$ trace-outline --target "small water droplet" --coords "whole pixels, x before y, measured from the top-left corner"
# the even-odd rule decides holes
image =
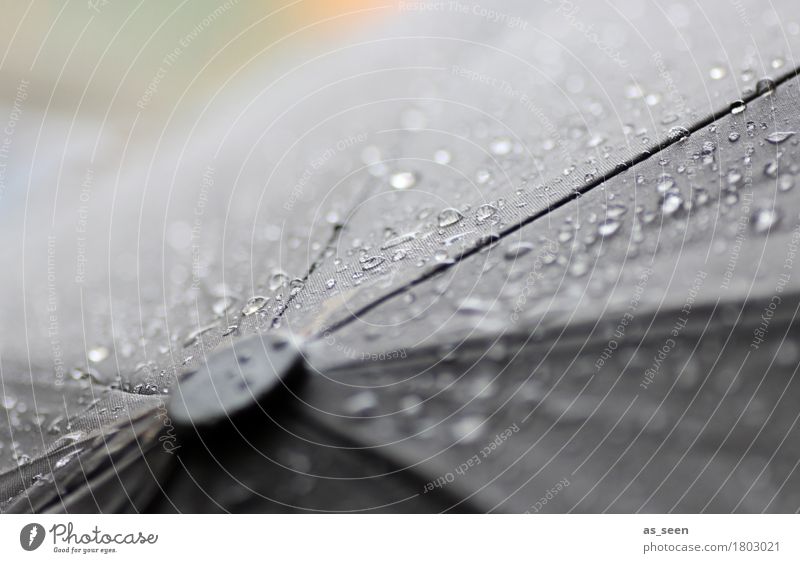
[[[667,174],[663,174],[659,179],[656,186],[657,192],[663,194],[669,191],[675,187],[675,180],[671,175]]]
[[[218,316],[222,316],[226,312],[235,304],[235,300],[230,297],[224,297],[212,303],[212,310],[214,314]]]
[[[362,391],[348,398],[344,404],[345,409],[351,416],[368,416],[375,410],[378,405],[378,401],[376,395],[370,391]]]
[[[606,209],[606,217],[610,219],[617,219],[621,217],[627,213],[627,207],[622,204],[609,204]]]
[[[782,143],[791,137],[796,133],[792,131],[777,131],[769,134],[766,139],[769,143],[777,145]]]
[[[107,358],[109,354],[109,350],[102,346],[96,346],[88,351],[88,360],[93,363],[97,363],[101,362]]]
[[[778,174],[779,167],[778,162],[773,160],[767,163],[764,168],[764,174],[772,179],[777,178]]]
[[[453,262],[449,255],[447,251],[443,249],[438,249],[434,254],[434,260],[441,263],[449,262]]]
[[[726,177],[727,183],[731,186],[736,186],[740,184],[743,178],[743,176],[740,170],[736,168],[731,168],[728,172]]]
[[[281,288],[286,286],[289,281],[289,276],[284,272],[279,270],[272,273],[268,285],[270,291],[276,291]]]
[[[439,164],[445,165],[450,163],[452,158],[450,152],[444,149],[440,149],[434,152],[434,161]]]
[[[389,182],[391,187],[395,189],[402,190],[413,187],[417,181],[417,177],[415,173],[411,172],[396,172],[390,176]]]
[[[53,467],[57,470],[62,468],[69,464],[72,460],[76,458],[78,454],[82,451],[82,448],[77,448],[58,459],[55,463]]]
[[[729,133],[728,138],[730,142],[735,142],[739,140],[740,136],[739,132],[733,131]]]
[[[476,211],[476,220],[480,223],[487,221],[495,217],[498,212],[498,208],[493,205],[489,204],[484,204],[479,207]]]
[[[393,237],[385,241],[381,247],[382,250],[384,250],[398,246],[402,245],[415,239],[416,237],[416,232],[412,232],[401,235]]]
[[[440,228],[445,228],[456,224],[463,219],[463,214],[454,208],[446,208],[439,213],[438,218],[438,224]]]
[[[489,171],[484,169],[480,169],[482,170],[477,171],[475,176],[477,184],[485,184],[491,179],[491,175]]]
[[[674,192],[670,192],[665,195],[662,204],[662,211],[664,215],[669,216],[675,213],[681,207],[683,203],[683,199],[679,194]]]
[[[776,210],[768,209],[758,209],[753,214],[751,218],[751,225],[754,231],[759,234],[763,234],[769,232],[780,220],[780,216]]]
[[[746,103],[742,100],[738,100],[733,102],[730,106],[730,113],[735,115],[744,112],[746,108]]]
[[[720,65],[715,65],[710,69],[709,73],[710,77],[714,80],[719,80],[723,78],[727,75],[727,69]]]
[[[683,141],[689,138],[691,133],[686,127],[680,126],[676,126],[671,128],[668,132],[668,136],[670,140],[679,140]]]
[[[792,176],[788,174],[781,174],[778,179],[778,187],[779,191],[785,192],[791,190],[794,186],[794,180]]]
[[[375,255],[373,256],[366,256],[360,259],[360,262],[362,270],[367,271],[374,269],[378,267],[386,261],[386,258],[380,255]]]
[[[504,257],[509,260],[513,260],[529,253],[534,249],[534,245],[532,243],[523,241],[513,244],[507,248],[504,254]]]
[[[465,416],[451,425],[450,430],[454,439],[459,442],[464,444],[469,443],[473,443],[481,437],[485,426],[483,418],[478,416]]]
[[[602,238],[608,237],[612,235],[618,231],[621,224],[620,222],[614,219],[606,219],[598,225],[598,233]]]
[[[775,84],[773,80],[769,78],[761,78],[756,84],[756,94],[761,96],[766,95],[771,95],[775,88]]]
[[[507,138],[503,137],[504,138],[498,138],[493,140],[490,145],[490,149],[491,153],[497,156],[502,156],[506,155],[510,153],[513,147],[511,140]]]
[[[325,285],[327,289],[332,289],[334,288],[336,284],[336,280],[332,278],[326,281]]]
[[[244,316],[249,316],[257,312],[262,309],[268,304],[269,298],[262,296],[253,296],[245,303],[241,310],[241,314]]]

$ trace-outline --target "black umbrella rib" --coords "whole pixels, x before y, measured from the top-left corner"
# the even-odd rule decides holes
[[[458,255],[451,261],[437,265],[409,282],[392,290],[361,307],[345,318],[334,322],[316,334],[317,339],[324,333],[331,333],[340,329],[386,302],[443,273],[463,260],[481,252],[498,241],[516,232],[537,220],[568,204],[615,177],[620,175],[645,161],[655,157],[663,151],[729,114],[733,104],[748,104],[758,98],[770,94],[782,84],[800,76],[800,66],[797,66],[774,80],[766,93],[758,88],[741,99],[734,101],[703,118],[696,121],[686,128],[687,134],[661,140],[642,152],[619,164],[612,170],[582,185],[549,206],[526,217],[499,232],[498,236],[480,242]],[[334,242],[344,227],[337,227],[330,241]],[[308,278],[318,266],[318,262],[314,262],[304,280]],[[278,316],[282,316],[288,306]]]

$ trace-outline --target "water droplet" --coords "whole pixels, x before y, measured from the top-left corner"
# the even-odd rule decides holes
[[[794,186],[794,180],[792,176],[788,174],[781,174],[778,179],[778,187],[779,191],[785,192],[791,190]]]
[[[739,132],[733,131],[729,133],[728,138],[730,142],[735,142],[739,140],[740,136]]]
[[[733,102],[730,106],[730,113],[735,115],[744,112],[746,108],[746,103],[742,100],[738,100]]]
[[[361,152],[361,159],[364,164],[370,165],[375,164],[381,160],[381,155],[380,150],[376,147],[372,145],[367,145]]]
[[[444,149],[440,149],[434,152],[434,161],[439,164],[445,165],[450,163],[452,158],[450,152]]]
[[[289,281],[289,276],[284,272],[279,270],[274,272],[271,276],[269,280],[268,286],[271,291],[276,291],[281,288],[286,286]]]
[[[452,263],[453,259],[449,255],[447,251],[443,249],[438,249],[434,254],[435,261],[442,263],[448,262]]]
[[[262,309],[268,304],[269,298],[262,296],[253,296],[245,303],[241,310],[241,314],[244,316],[249,316],[257,312]]]
[[[767,163],[764,168],[764,174],[771,178],[777,178],[778,174],[779,167],[778,162],[773,160]]]
[[[668,134],[668,138],[671,140],[682,140],[688,139],[691,133],[686,127],[680,126],[676,126],[669,129]]]
[[[439,213],[438,218],[438,224],[440,228],[445,228],[456,224],[463,219],[463,215],[457,209],[453,208],[446,208]]]
[[[362,391],[348,398],[345,402],[344,406],[346,411],[353,416],[368,416],[375,410],[378,405],[378,401],[376,395],[370,391]]]
[[[90,362],[97,363],[101,362],[107,358],[109,354],[109,350],[102,346],[98,346],[89,350],[87,355]]]
[[[305,284],[304,280],[299,278],[295,278],[291,280],[289,287],[290,289],[290,295],[293,296],[297,295],[303,288]]]
[[[386,258],[380,255],[376,255],[374,256],[366,256],[360,259],[360,262],[362,270],[367,271],[374,269],[378,267],[386,261]]]
[[[416,174],[412,172],[396,172],[390,176],[389,182],[391,187],[400,190],[407,189],[414,186],[416,184],[417,180]]]
[[[714,80],[719,80],[723,78],[727,75],[727,71],[725,67],[719,65],[715,65],[710,69],[709,73],[710,77]]]
[[[212,310],[215,315],[221,316],[227,311],[235,304],[235,300],[230,297],[224,297],[212,303]]]
[[[513,244],[505,251],[504,256],[506,259],[513,260],[529,253],[534,249],[534,245],[532,243],[523,241]]]
[[[678,193],[670,192],[665,195],[662,204],[662,211],[664,215],[669,216],[675,213],[682,206],[683,202],[683,198]]]
[[[465,416],[451,425],[450,430],[455,440],[461,443],[473,443],[482,436],[484,427],[484,418],[477,416]]]
[[[416,233],[412,232],[397,236],[396,236],[385,241],[381,247],[382,251],[383,250],[391,248],[404,244],[413,240],[416,238]]]
[[[336,284],[336,280],[332,278],[326,281],[325,285],[327,289],[332,289],[334,288]]]
[[[82,448],[78,448],[68,453],[57,460],[54,465],[54,469],[60,469],[64,467],[72,461],[82,450]]]
[[[183,347],[188,347],[193,345],[197,343],[201,337],[203,335],[215,329],[217,325],[213,324],[199,327],[188,334],[185,339],[183,343]]]
[[[753,229],[756,233],[763,234],[769,232],[771,228],[778,224],[780,217],[776,210],[768,209],[758,209],[753,214],[751,218],[751,224]]]
[[[476,220],[480,223],[484,222],[495,217],[499,210],[493,205],[489,204],[484,204],[479,207],[476,211]]]
[[[766,95],[771,95],[775,88],[775,84],[773,80],[769,78],[761,78],[756,84],[756,94],[761,96]]]
[[[730,186],[736,186],[742,182],[743,176],[740,170],[736,168],[733,168],[728,171],[726,178],[727,182]]]
[[[493,140],[490,145],[490,149],[491,153],[497,156],[502,156],[506,155],[510,153],[513,147],[511,140],[507,138],[499,138]]]
[[[477,184],[485,184],[491,179],[491,175],[489,171],[484,169],[480,169],[482,170],[477,171],[475,176]]]
[[[621,217],[627,213],[627,207],[622,204],[609,204],[606,209],[606,217],[610,219],[617,219]]]
[[[658,193],[664,194],[669,191],[675,187],[675,180],[671,175],[667,174],[663,174],[659,179],[656,188]]]
[[[791,137],[796,133],[792,131],[785,131],[783,132],[777,131],[769,134],[766,138],[769,143],[777,145],[782,143]]]
[[[602,238],[608,237],[612,235],[617,232],[621,224],[620,222],[614,219],[606,219],[598,225],[598,233]]]

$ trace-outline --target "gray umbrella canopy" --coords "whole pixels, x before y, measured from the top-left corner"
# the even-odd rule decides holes
[[[0,314],[10,330],[1,345],[5,418],[0,429],[0,501],[7,510],[207,510],[794,511],[798,506],[795,395],[797,281],[793,270],[799,238],[797,174],[798,87],[793,56],[800,30],[790,2],[707,5],[571,2],[508,2],[501,12],[467,4],[407,2],[389,23],[298,63],[242,80],[182,122],[168,123],[148,151],[113,160],[76,155],[73,178],[28,188],[24,218],[6,224],[8,272]],[[174,382],[201,373],[232,345],[272,331],[302,341],[306,378],[255,413],[212,434],[189,430],[176,437],[167,403],[185,401]],[[127,143],[104,131],[102,148]]]

